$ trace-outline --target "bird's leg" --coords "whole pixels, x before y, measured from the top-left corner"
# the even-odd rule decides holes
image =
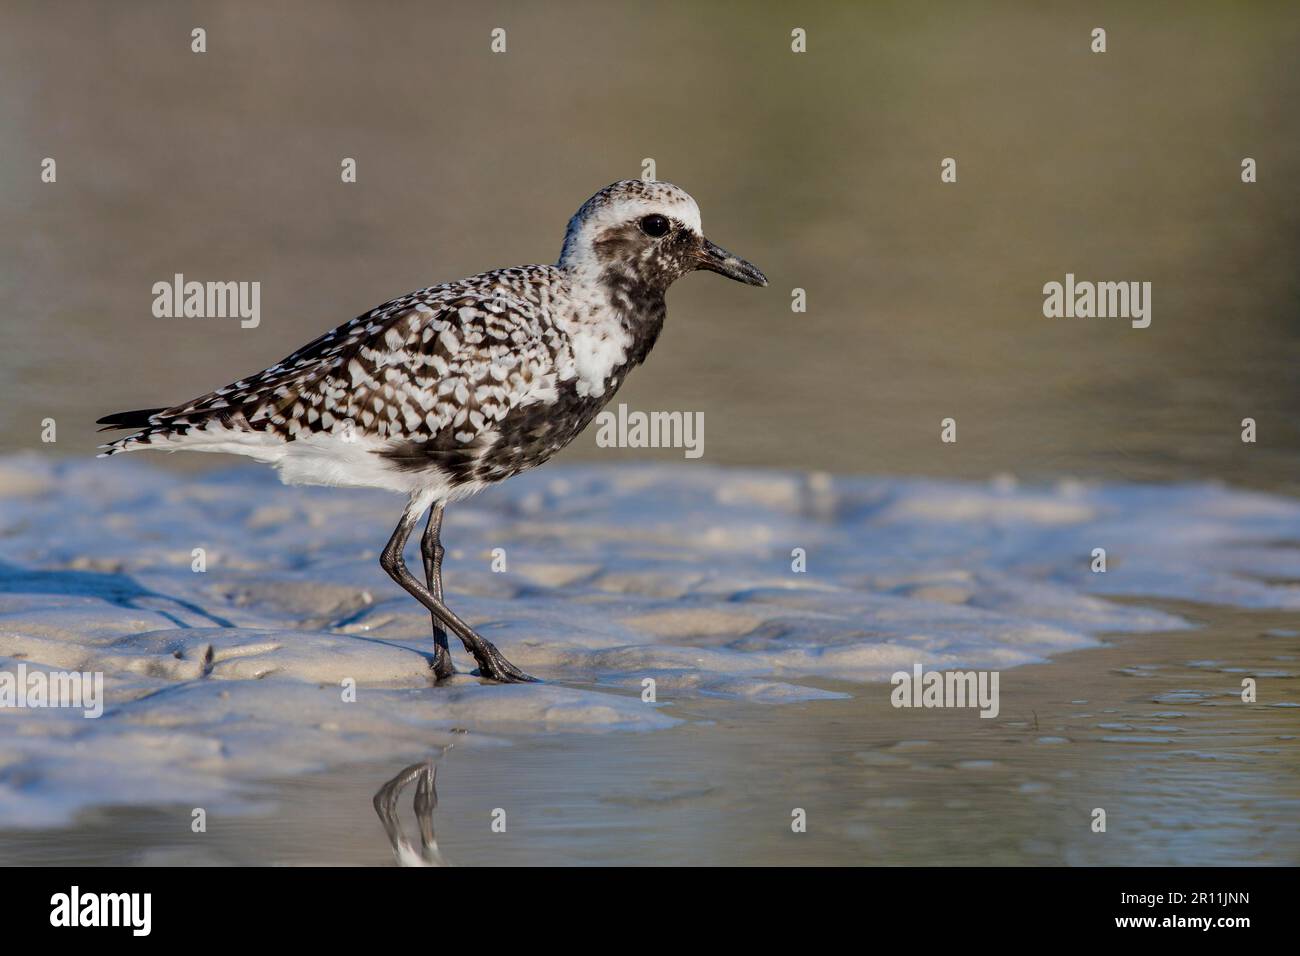
[[[456,634],[478,663],[481,676],[501,682],[533,682],[537,679],[524,673],[505,659],[493,644],[480,636],[414,577],[406,566],[403,553],[405,545],[423,510],[412,499],[380,556],[381,565],[391,578],[426,607],[447,629]]]
[[[428,520],[421,542],[421,552],[425,573],[427,589],[438,602],[444,600],[441,577],[441,567],[444,551],[440,541],[440,532],[445,504],[439,500],[431,507]],[[432,628],[435,646],[434,672],[437,679],[442,680],[455,674],[449,648],[447,631],[436,613],[431,611]]]

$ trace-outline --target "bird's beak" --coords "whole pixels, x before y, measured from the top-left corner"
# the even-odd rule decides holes
[[[768,286],[768,281],[764,274],[755,266],[747,261],[736,256],[710,241],[703,238],[701,247],[695,256],[699,264],[698,268],[709,270],[746,284],[763,287]]]

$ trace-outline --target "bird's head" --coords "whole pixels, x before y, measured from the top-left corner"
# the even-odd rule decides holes
[[[661,293],[673,282],[692,271],[706,269],[750,285],[767,286],[767,279],[757,267],[706,239],[702,232],[699,208],[693,198],[678,186],[660,181],[624,180],[601,189],[581,206],[568,225],[559,265],[584,280],[642,287]]]

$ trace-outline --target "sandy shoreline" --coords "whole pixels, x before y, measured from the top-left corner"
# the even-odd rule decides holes
[[[1300,690],[1295,676],[1300,647],[1294,613],[1236,611],[1181,604],[1169,609],[1204,625],[1193,630],[1110,637],[1104,645],[1004,672],[1000,718],[983,721],[968,711],[896,711],[888,704],[887,685],[823,684],[854,696],[769,707],[738,701],[693,699],[665,708],[684,723],[655,734],[523,736],[508,746],[460,746],[441,759],[435,825],[440,846],[451,864],[761,864],[1106,865],[1295,864],[1300,861]],[[369,798],[404,762],[390,759],[269,783],[263,809],[210,818],[208,834],[189,833],[189,808],[91,810],[74,828],[0,833],[0,856],[6,863],[384,865],[393,859]],[[1258,674],[1260,701],[1244,705],[1238,697],[1242,674]],[[788,824],[793,806],[808,811],[808,832],[793,835]],[[1107,833],[1092,833],[1090,813],[1097,806],[1108,811]],[[507,832],[491,832],[491,811],[507,810]],[[412,832],[409,790],[401,804],[408,832]]]
[[[708,467],[580,467],[527,474],[460,507],[448,522],[451,605],[543,684],[491,686],[468,674],[430,686],[428,615],[384,577],[374,558],[397,509],[392,497],[285,487],[253,467],[183,477],[137,462],[58,462],[23,456],[0,460],[0,671],[102,673],[105,713],[94,720],[71,708],[0,708],[0,860],[91,859],[130,861],[382,862],[388,858],[368,797],[405,764],[455,742],[441,768],[439,826],[451,862],[1177,862],[1179,854],[1221,862],[1296,860],[1295,658],[1300,657],[1300,502],[1217,486],[860,478]],[[998,673],[1000,714],[985,720],[974,710],[897,710],[890,703],[889,675],[917,667]],[[1258,678],[1260,703],[1240,703],[1240,678]],[[207,812],[208,833],[189,837],[190,810]],[[1110,815],[1106,836],[1089,831],[1093,807]],[[506,810],[506,833],[484,829],[494,808]],[[807,811],[808,833],[789,832],[794,808]],[[1107,549],[1106,573],[1090,570],[1096,547]],[[652,679],[657,700],[639,696]]]

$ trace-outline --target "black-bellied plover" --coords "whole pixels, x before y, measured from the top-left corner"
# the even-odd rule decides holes
[[[756,267],[703,237],[698,205],[685,191],[670,183],[624,180],[602,189],[585,202],[569,222],[558,264],[506,268],[428,288],[394,299],[332,330],[264,371],[177,406],[111,414],[98,422],[105,427],[141,429],[105,446],[105,455],[145,448],[235,453],[273,464],[285,483],[388,489],[408,495],[407,508],[379,558],[384,571],[431,612],[434,635],[433,669],[439,680],[453,673],[446,631],[454,632],[476,660],[481,677],[510,682],[531,680],[443,602],[440,532],[445,505],[547,460],[581,432],[653,347],[666,317],[665,292],[674,281],[698,269],[710,270],[747,284],[765,286],[768,281]],[[426,583],[421,584],[404,565],[403,548],[426,508],[430,515],[421,541]]]

